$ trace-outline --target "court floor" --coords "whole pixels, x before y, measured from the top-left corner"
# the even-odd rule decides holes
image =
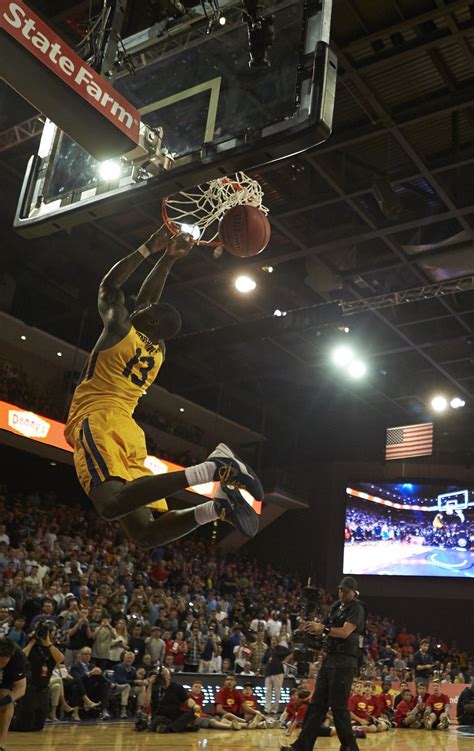
[[[287,743],[281,730],[260,730],[233,732],[207,731],[201,730],[195,733],[170,735],[144,734],[134,733],[132,723],[118,723],[109,725],[93,726],[48,726],[40,733],[10,733],[7,742],[7,751],[82,751],[86,749],[100,749],[100,751],[151,751],[156,748],[165,751],[224,751],[236,749],[240,751],[250,751],[254,749],[273,749],[279,751],[280,745]],[[360,751],[424,751],[429,749],[435,751],[472,751],[474,744],[474,737],[464,737],[458,734],[452,726],[448,732],[431,732],[420,730],[394,731],[371,736],[359,742]],[[338,738],[318,739],[316,747],[328,751],[339,751]]]

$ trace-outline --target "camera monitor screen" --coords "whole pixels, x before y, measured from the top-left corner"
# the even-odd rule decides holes
[[[346,489],[346,511],[343,573],[352,574],[444,577],[474,578],[474,489],[459,485],[433,485],[405,482],[401,483],[356,483]]]

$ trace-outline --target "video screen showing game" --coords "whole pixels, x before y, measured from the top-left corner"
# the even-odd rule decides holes
[[[344,558],[343,573],[350,574],[474,578],[474,489],[468,487],[447,485],[433,485],[405,482],[401,483],[356,483],[346,489],[346,508]]]

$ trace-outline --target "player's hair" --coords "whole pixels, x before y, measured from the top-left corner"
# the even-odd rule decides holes
[[[12,657],[16,650],[15,644],[13,640],[7,637],[0,637],[0,657]]]

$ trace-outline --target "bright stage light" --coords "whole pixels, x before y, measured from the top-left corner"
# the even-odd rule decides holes
[[[222,27],[223,26],[226,24],[226,17],[224,16],[220,16],[219,19],[219,23]]]
[[[110,181],[117,180],[121,176],[122,172],[122,163],[118,160],[108,160],[99,164],[98,172],[101,179],[105,181]]]
[[[250,277],[246,276],[238,276],[235,281],[235,288],[240,292],[245,294],[255,290],[256,286],[256,282]]]
[[[365,376],[367,372],[367,367],[365,363],[360,360],[354,360],[348,363],[347,373],[350,377],[354,379],[359,379]]]
[[[453,409],[457,409],[465,406],[465,401],[458,397],[456,397],[451,400],[450,405]]]
[[[437,412],[442,412],[447,409],[448,404],[447,399],[441,395],[436,395],[431,401],[431,407]]]
[[[346,366],[354,360],[354,354],[352,349],[346,345],[342,345],[335,348],[332,353],[331,358],[334,364],[338,366]]]

